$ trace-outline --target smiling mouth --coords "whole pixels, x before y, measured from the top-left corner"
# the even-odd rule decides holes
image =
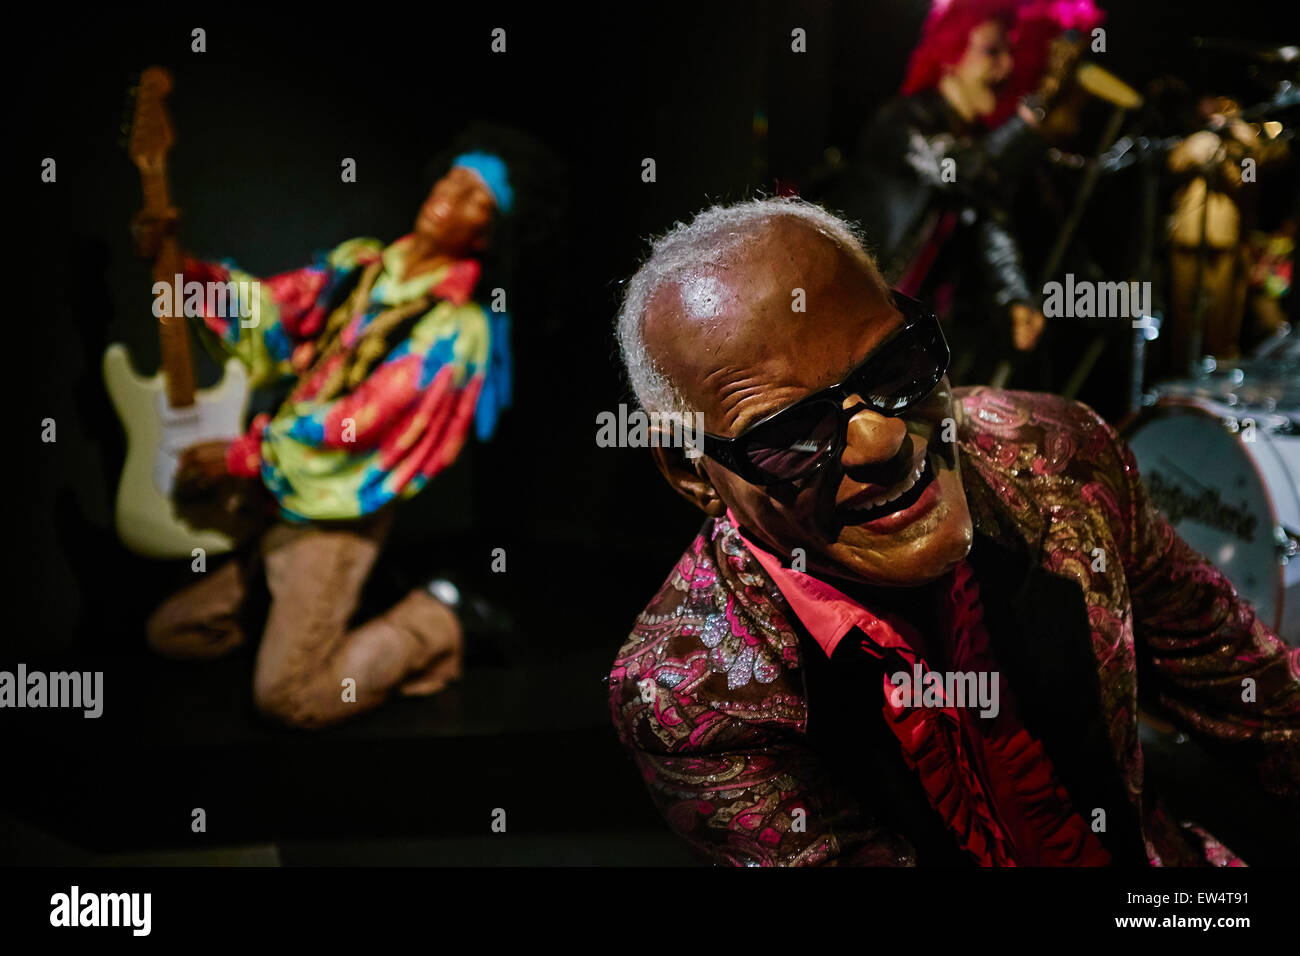
[[[841,509],[847,524],[858,524],[868,522],[907,509],[917,501],[935,478],[928,454],[916,468],[906,478],[895,487],[877,498],[866,501],[856,507]]]

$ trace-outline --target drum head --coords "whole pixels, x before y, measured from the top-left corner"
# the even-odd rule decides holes
[[[1231,409],[1206,403],[1186,404],[1174,401],[1155,406],[1141,416],[1127,435],[1149,497],[1187,544],[1208,558],[1255,608],[1262,621],[1280,633],[1283,592],[1282,569],[1274,536],[1277,520],[1269,490],[1254,457],[1253,446],[1267,441],[1266,433]],[[1247,427],[1253,440],[1251,451],[1241,442]]]

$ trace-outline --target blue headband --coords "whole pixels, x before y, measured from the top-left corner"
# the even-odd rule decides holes
[[[478,175],[492,194],[499,211],[503,214],[509,214],[513,206],[513,189],[510,184],[506,164],[496,155],[484,152],[471,152],[459,155],[453,162],[451,166],[470,169]]]

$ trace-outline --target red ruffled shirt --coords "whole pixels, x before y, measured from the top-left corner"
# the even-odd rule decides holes
[[[932,639],[943,640],[942,655],[955,672],[986,673],[998,681],[997,716],[981,717],[979,706],[960,706],[944,697],[942,706],[912,706],[885,675],[882,686],[882,715],[900,743],[906,764],[917,772],[931,804],[965,850],[984,866],[1105,866],[1112,861],[1107,851],[1072,805],[1041,744],[1019,722],[1007,682],[999,672],[984,623],[977,582],[964,560],[945,580],[943,625]],[[779,588],[791,608],[829,658],[855,627],[862,633],[861,651],[880,660],[895,653],[907,662],[909,674],[928,674],[923,637],[895,612],[873,613],[834,587],[808,573],[791,570],[742,534],[745,544]],[[914,687],[916,699],[921,699],[921,687]]]

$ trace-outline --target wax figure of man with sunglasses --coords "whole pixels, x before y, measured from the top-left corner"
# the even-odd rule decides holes
[[[1229,865],[1239,858],[1202,828],[1172,820],[1144,786],[1137,720],[1138,691],[1285,801],[1300,796],[1300,650],[1287,648],[1210,564],[1186,546],[1146,501],[1131,455],[1107,425],[1081,404],[1046,395],[948,387],[948,350],[932,314],[888,288],[847,225],[811,204],[779,198],[711,209],[660,239],[627,290],[617,329],[633,389],[647,408],[704,413],[703,448],[656,448],[658,466],[673,486],[709,516],[618,652],[611,676],[611,716],[669,824],[711,861],[735,865]]]

